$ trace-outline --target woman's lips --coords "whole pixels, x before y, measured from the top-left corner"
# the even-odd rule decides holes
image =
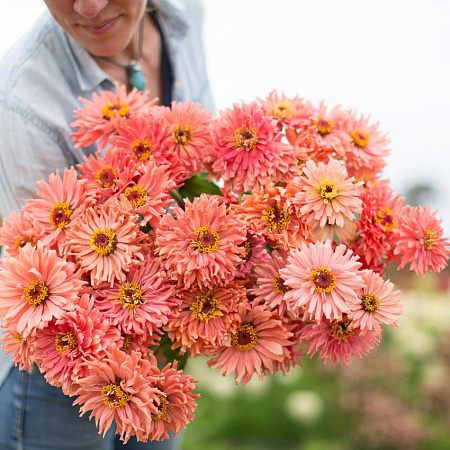
[[[94,35],[100,35],[107,32],[107,31],[113,27],[120,17],[120,15],[118,16],[105,22],[98,24],[90,25],[86,25],[80,24],[80,26],[88,32]]]

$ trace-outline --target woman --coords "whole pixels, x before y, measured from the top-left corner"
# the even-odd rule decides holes
[[[114,81],[149,89],[151,99],[158,96],[161,104],[169,105],[171,100],[200,102],[211,110],[212,104],[205,68],[201,37],[202,13],[198,0],[163,0],[150,5],[144,0],[45,0],[48,10],[35,25],[5,56],[0,63],[0,219],[8,217],[11,211],[20,209],[27,199],[35,196],[36,180],[47,179],[50,173],[81,162],[85,154],[92,153],[94,149],[74,149],[69,138],[73,110],[80,107],[79,96],[91,98],[94,91],[105,89],[112,90]],[[86,416],[80,419],[71,399],[64,396],[60,390],[50,386],[36,370],[31,375],[13,368],[9,357],[3,355],[0,360],[0,449],[5,450],[63,449],[94,450],[111,450],[123,447],[111,430],[103,440]],[[143,444],[131,440],[125,447],[146,449],[175,448],[175,439],[166,442]]]

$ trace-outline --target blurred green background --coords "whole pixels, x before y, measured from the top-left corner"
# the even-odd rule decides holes
[[[450,271],[446,270],[439,275],[433,274],[424,278],[405,273],[390,272],[388,276],[402,291],[402,300],[405,312],[399,323],[399,327],[386,330],[380,346],[362,359],[353,359],[349,366],[325,364],[317,359],[305,359],[302,367],[294,368],[285,377],[280,373],[262,380],[253,380],[246,386],[235,386],[233,377],[223,377],[208,367],[205,358],[190,359],[185,370],[199,380],[197,392],[201,393],[195,419],[188,427],[184,435],[183,450],[285,450],[310,450],[417,449],[450,450]]]

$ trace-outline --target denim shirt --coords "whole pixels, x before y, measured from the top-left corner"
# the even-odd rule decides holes
[[[82,106],[77,97],[92,98],[93,91],[113,90],[113,80],[102,71],[87,51],[58,26],[47,10],[38,20],[32,29],[21,38],[5,55],[0,62],[0,220],[8,217],[13,210],[19,211],[28,199],[36,196],[36,181],[40,179],[47,180],[50,173],[81,162],[84,155],[94,152],[94,148],[76,149],[72,146],[69,135],[74,110]],[[206,72],[202,39],[203,11],[199,0],[160,0],[158,4],[158,19],[165,37],[173,72],[173,99],[180,102],[189,100],[202,103],[203,107],[212,110],[213,105]],[[0,353],[0,383],[5,379],[12,365],[11,356]]]

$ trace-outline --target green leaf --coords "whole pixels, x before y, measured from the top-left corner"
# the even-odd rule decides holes
[[[203,173],[195,175],[191,178],[187,180],[184,184],[178,191],[182,197],[187,197],[191,202],[196,197],[200,196],[203,193],[215,195],[222,195],[219,187],[215,183],[208,181],[207,176],[207,172],[203,172]]]

